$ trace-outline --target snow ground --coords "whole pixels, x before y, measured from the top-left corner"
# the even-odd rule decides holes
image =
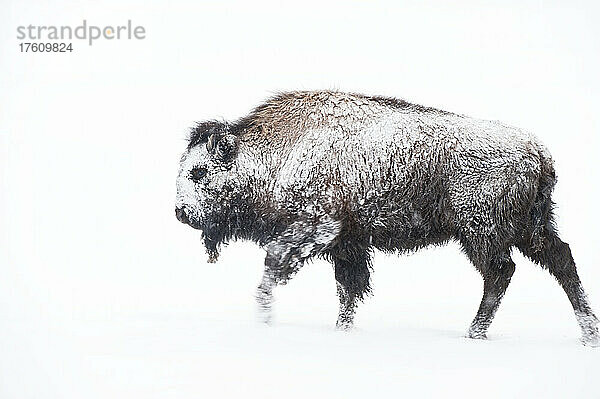
[[[489,341],[476,341],[462,337],[479,301],[480,280],[464,258],[461,265],[431,265],[427,271],[426,263],[456,257],[458,250],[454,245],[405,257],[376,256],[375,293],[358,310],[356,330],[346,333],[333,330],[337,307],[332,271],[323,261],[307,265],[289,285],[277,289],[276,318],[271,327],[256,322],[252,294],[260,275],[260,250],[241,243],[225,250],[221,264],[207,265],[190,253],[190,260],[174,259],[172,269],[164,271],[162,285],[152,288],[141,282],[128,288],[139,293],[139,303],[128,308],[118,304],[131,298],[127,286],[107,291],[107,307],[88,304],[78,310],[75,305],[69,318],[40,314],[36,321],[13,317],[2,331],[2,397],[85,398],[290,397],[394,397],[401,396],[436,397],[449,396],[502,398],[513,397],[597,397],[599,392],[600,351],[579,344],[579,332],[565,296],[550,278],[518,256],[520,266],[491,330]],[[443,281],[430,281],[432,271]],[[527,294],[546,295],[543,301]]]
[[[502,398],[511,397],[597,397],[598,356],[565,340],[513,337],[496,338],[490,342],[472,342],[460,337],[460,332],[392,325],[387,328],[367,326],[350,334],[336,333],[322,326],[287,323],[268,328],[246,321],[229,321],[187,316],[155,318],[142,315],[122,321],[76,323],[68,333],[59,329],[42,333],[19,334],[11,342],[12,350],[8,351],[10,370],[3,370],[6,397],[176,398],[187,397],[305,397],[309,395],[334,398],[411,396],[426,397],[445,397],[449,396]],[[38,344],[24,351],[28,338]],[[19,350],[19,356],[14,356],[13,350]]]

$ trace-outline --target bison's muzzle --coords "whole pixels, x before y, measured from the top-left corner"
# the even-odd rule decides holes
[[[175,211],[176,218],[181,222],[190,226],[195,229],[200,229],[200,224],[192,218],[189,217],[185,210],[185,208],[176,208]]]

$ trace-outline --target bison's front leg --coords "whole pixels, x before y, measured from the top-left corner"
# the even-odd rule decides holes
[[[272,317],[273,289],[279,284],[284,285],[301,267],[304,262],[296,257],[291,257],[285,260],[280,258],[275,254],[271,253],[267,253],[265,260],[265,266],[261,282],[258,287],[256,297],[259,309],[259,316],[261,321],[265,323],[270,324]]]
[[[270,324],[272,316],[271,314],[271,310],[273,299],[273,289],[276,284],[267,266],[265,266],[265,270],[260,284],[257,289],[256,298],[258,304],[258,308],[259,316],[260,320],[265,323]]]
[[[368,293],[370,289],[369,253],[365,250],[352,247],[356,250],[347,251],[347,246],[343,247],[339,245],[334,248],[331,255],[334,265],[338,296],[340,305],[336,328],[340,330],[348,330],[353,327],[356,302],[363,299],[364,294]]]
[[[265,245],[267,253],[265,260],[265,267],[262,279],[256,296],[262,321],[268,323],[272,320],[271,309],[273,301],[273,290],[276,285],[284,285],[300,269],[307,258],[320,254],[334,241],[339,231],[340,223],[326,215],[314,216],[314,215],[294,222],[280,235]]]
[[[356,303],[356,297],[350,295],[347,289],[343,285],[338,282],[336,282],[339,301],[339,310],[338,317],[336,323],[336,329],[340,330],[345,331],[352,329],[354,324],[354,318]]]

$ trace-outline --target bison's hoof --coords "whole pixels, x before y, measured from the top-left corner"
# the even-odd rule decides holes
[[[589,347],[600,347],[600,335],[598,334],[595,334],[591,335],[583,335],[581,339],[582,344]]]
[[[267,325],[271,325],[272,323],[272,318],[271,314],[260,314],[258,318],[260,323]]]
[[[267,325],[271,325],[273,317],[272,316],[272,312],[270,308],[265,308],[261,306],[259,306],[258,314],[258,318],[260,322],[265,324]]]
[[[470,330],[467,335],[467,338],[474,339],[484,340],[487,339],[487,336],[485,332],[477,331],[472,331]]]
[[[339,319],[336,323],[336,330],[341,331],[348,331],[352,330],[354,326],[352,322],[344,321],[339,321]]]

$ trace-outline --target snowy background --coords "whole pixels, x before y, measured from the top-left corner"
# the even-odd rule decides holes
[[[289,285],[276,289],[275,324],[268,328],[255,322],[254,290],[261,276],[263,251],[250,243],[235,243],[224,249],[219,264],[208,265],[197,232],[176,221],[174,214],[175,178],[187,128],[195,119],[240,117],[276,90],[329,88],[392,96],[481,118],[498,119],[535,132],[554,154],[559,180],[555,193],[561,236],[571,244],[581,277],[596,312],[600,312],[600,237],[598,152],[600,148],[600,29],[594,2],[518,1],[483,7],[474,2],[304,2],[296,7],[278,3],[152,4],[146,1],[75,2],[2,0],[0,26],[0,398],[32,398],[405,397],[600,397],[600,350],[580,346],[577,324],[565,294],[547,274],[515,252],[516,274],[485,342],[462,338],[481,299],[482,281],[455,243],[403,257],[375,255],[374,295],[358,308],[356,331],[344,334],[333,330],[337,309],[332,267],[322,261],[307,265]],[[72,54],[20,54],[15,30],[18,25],[79,25],[84,18],[96,25],[142,24],[148,37],[141,41],[74,41]]]

